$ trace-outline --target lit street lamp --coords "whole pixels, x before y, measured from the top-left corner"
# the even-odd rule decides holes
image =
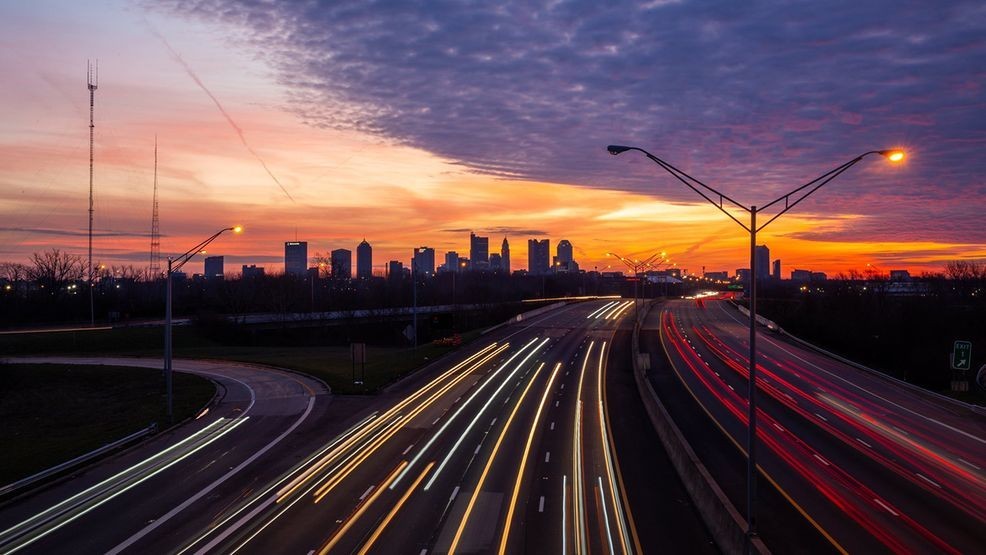
[[[666,254],[664,251],[655,253],[645,260],[630,259],[613,252],[607,252],[606,255],[615,257],[623,263],[634,275],[634,314],[636,319],[639,320],[638,294],[638,287],[642,270],[649,267],[656,267],[668,260],[665,258]],[[659,261],[655,262],[659,256]]]
[[[240,225],[222,229],[177,258],[169,257],[166,278],[166,303],[165,326],[164,369],[166,384],[167,416],[170,423],[173,419],[173,390],[172,367],[172,274],[180,269],[192,258],[223,233],[229,231],[236,233],[241,233],[243,229]]]
[[[748,417],[749,421],[747,443],[748,460],[747,471],[747,538],[752,539],[756,534],[755,506],[756,494],[756,316],[757,285],[756,262],[756,236],[758,232],[823,186],[871,154],[880,154],[892,162],[902,162],[906,156],[902,150],[879,150],[866,152],[760,207],[754,205],[747,207],[696,179],[643,149],[631,146],[609,145],[606,150],[614,156],[633,149],[640,152],[725,214],[750,234],[750,287],[749,342]],[[757,225],[757,214],[769,208],[780,205],[783,200],[783,208],[764,223]],[[724,202],[750,214],[750,220],[748,225],[733,216],[724,206]]]

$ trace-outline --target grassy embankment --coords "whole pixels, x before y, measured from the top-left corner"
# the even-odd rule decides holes
[[[4,454],[0,459],[0,486],[9,483],[69,460],[138,431],[155,422],[165,428],[166,422],[163,379],[159,370],[143,368],[51,364],[0,364],[0,441]],[[216,389],[210,381],[194,375],[176,374],[174,383],[175,401],[174,409],[176,422],[192,415],[208,402]]]

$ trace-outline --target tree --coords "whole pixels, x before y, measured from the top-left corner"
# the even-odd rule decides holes
[[[0,262],[0,278],[11,283],[17,283],[27,278],[29,269],[26,265],[20,263],[8,262]]]
[[[72,281],[81,280],[85,274],[85,266],[81,256],[64,253],[57,248],[39,253],[32,253],[31,262],[27,269],[27,276],[41,286],[51,291],[57,291]]]

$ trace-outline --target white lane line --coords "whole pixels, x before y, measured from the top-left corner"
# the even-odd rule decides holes
[[[957,460],[977,470],[981,470],[982,469],[978,466],[964,459],[960,458],[957,459]]]
[[[919,473],[915,473],[917,477],[918,477],[932,485],[937,488],[941,489],[941,486],[937,483],[933,481],[925,476]]]
[[[827,466],[830,466],[830,463],[823,458],[817,454],[812,455],[821,462]]]
[[[414,444],[410,444],[402,453],[402,455],[405,455],[413,448]]]
[[[555,406],[558,407],[560,402],[558,401],[557,400]]]
[[[544,495],[540,496],[539,507],[538,511],[539,513],[543,513],[544,509],[545,499]]]
[[[432,426],[436,425],[440,420],[440,416],[433,421]]]
[[[555,427],[555,423],[553,422],[551,422],[550,426],[550,430],[552,430],[553,431]]]
[[[814,413],[816,414],[814,415],[823,421],[827,422],[827,420],[825,417],[818,413]]]
[[[871,445],[865,441],[857,437],[856,440],[857,441],[863,445],[867,447],[872,449],[872,445]]]
[[[478,454],[482,446],[482,443],[478,444],[475,450],[474,449],[474,454]]]
[[[372,485],[368,487],[358,499],[361,501],[365,499],[374,489],[376,485]]]
[[[774,427],[778,429],[779,431],[784,432],[784,428],[779,425],[780,424],[774,423],[773,422]]]
[[[893,515],[893,516],[897,517],[901,516],[899,514],[887,505],[877,498],[874,498],[874,501],[882,507]]]
[[[565,384],[563,382],[560,387],[560,389],[564,389],[565,388]]]
[[[562,528],[561,526],[562,534],[562,555],[567,555],[567,488],[567,475],[563,475],[562,498]]]
[[[460,489],[460,486],[456,486],[453,491],[451,495],[450,494],[449,503],[451,503],[455,499]]]
[[[550,458],[550,451],[548,452],[546,452],[544,462],[547,463],[549,462]]]

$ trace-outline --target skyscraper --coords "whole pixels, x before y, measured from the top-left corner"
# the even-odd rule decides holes
[[[456,272],[460,271],[459,264],[459,257],[457,251],[448,251],[445,255],[445,265],[446,271],[451,272]]]
[[[331,252],[331,267],[332,277],[336,279],[352,279],[352,252],[347,249],[336,249]]]
[[[773,263],[772,274],[772,278],[777,281],[781,280],[781,259],[776,259]]]
[[[559,264],[566,266],[573,261],[573,248],[571,243],[568,240],[564,239],[558,243],[556,250],[557,254],[557,260]]]
[[[424,247],[415,248],[413,254],[413,264],[412,271],[418,274],[422,274],[430,276],[435,274],[435,253],[433,248]]]
[[[472,268],[478,270],[487,269],[489,266],[488,260],[489,256],[489,238],[478,236],[470,232],[470,257]]]
[[[508,241],[506,237],[504,237],[501,247],[501,271],[507,274],[510,274],[511,270],[510,249]]]
[[[755,264],[756,278],[759,283],[767,280],[770,278],[770,255],[768,247],[765,245],[757,245],[755,249]]]
[[[357,247],[356,251],[357,275],[357,279],[368,279],[372,278],[372,246],[364,239]]]
[[[224,275],[224,256],[209,256],[204,259],[204,274],[207,279],[223,279]]]
[[[387,269],[387,277],[394,280],[403,278],[404,274],[404,268],[402,262],[393,260],[388,262]]]
[[[496,272],[498,273],[502,271],[502,256],[498,253],[491,253],[489,256],[489,267],[492,272]]]
[[[301,242],[296,241],[292,242],[285,242],[285,252],[284,259],[285,273],[289,275],[304,276],[306,272],[308,263],[307,248],[307,242]]]
[[[529,239],[528,244],[528,272],[532,275],[543,275],[549,273],[550,263],[550,246],[549,239],[538,240],[536,239]]]

